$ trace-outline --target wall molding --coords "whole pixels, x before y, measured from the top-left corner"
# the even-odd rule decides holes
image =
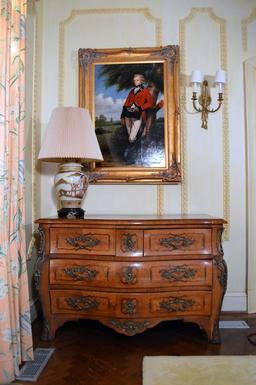
[[[33,103],[31,120],[32,134],[31,132],[32,138],[32,234],[36,227],[35,220],[38,215],[37,208],[37,200],[38,186],[40,186],[40,182],[38,185],[37,171],[36,168],[38,148],[37,125],[37,120],[38,122],[37,116],[38,110],[37,112],[38,94],[38,49],[39,51],[38,43],[39,23],[37,14],[35,15],[34,24],[33,61],[33,88],[32,93],[33,91],[32,103]]]
[[[181,58],[181,73],[182,71],[181,88],[182,94],[180,99],[185,99],[186,79],[186,29],[188,24],[193,20],[195,16],[201,13],[207,14],[215,23],[219,25],[220,43],[220,64],[223,69],[227,71],[227,33],[226,20],[216,15],[212,8],[191,8],[189,15],[183,19],[180,20],[180,36]],[[230,221],[230,164],[229,141],[229,130],[228,107],[228,84],[224,91],[224,102],[222,108],[222,139],[223,161],[223,217],[227,220],[228,224],[225,228],[223,239],[227,241],[229,237]],[[188,199],[189,186],[188,185],[188,163],[186,153],[187,155],[187,122],[184,111],[182,114],[182,142],[183,173],[181,195],[181,209],[183,213],[187,213],[189,208]]]
[[[245,53],[248,49],[248,25],[254,21],[256,20],[256,8],[254,8],[251,12],[249,16],[241,21],[241,27],[242,45],[243,50]]]
[[[222,308],[222,311],[239,311],[239,312],[243,311],[247,311],[247,297],[246,293],[242,292],[227,292],[225,296],[224,297]]]
[[[247,228],[247,266],[248,308],[248,312],[252,313],[256,312],[256,283],[255,279],[256,265],[256,242],[255,238],[256,226],[256,205],[255,201],[256,191],[256,183],[255,179],[256,175],[256,150],[255,146],[256,138],[255,128],[256,120],[256,114],[254,106],[256,101],[256,93],[255,89],[256,77],[256,56],[245,61],[244,66],[245,96],[246,131],[246,181],[247,189],[246,193],[247,197],[246,204]]]
[[[58,97],[58,102],[59,106],[64,106],[64,77],[65,65],[64,61],[65,53],[65,34],[67,25],[72,22],[75,18],[83,15],[88,16],[88,15],[121,14],[139,14],[143,15],[146,19],[154,24],[155,28],[155,42],[156,46],[161,46],[162,42],[162,20],[156,17],[150,12],[149,8],[99,8],[95,9],[73,9],[68,17],[64,20],[59,23],[59,56]],[[157,214],[161,216],[164,212],[164,186],[160,185],[157,185]]]

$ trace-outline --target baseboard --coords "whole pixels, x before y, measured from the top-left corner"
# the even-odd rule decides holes
[[[222,311],[239,311],[244,312],[242,311],[247,311],[247,297],[246,293],[240,292],[228,292],[224,297],[223,305],[222,307]]]
[[[31,320],[32,324],[37,318],[39,313],[39,298],[37,298],[33,300],[30,300],[30,308]]]

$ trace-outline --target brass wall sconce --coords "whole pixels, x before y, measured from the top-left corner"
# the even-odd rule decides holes
[[[221,70],[217,70],[214,84],[218,87],[218,100],[217,98],[218,105],[216,108],[212,108],[211,105],[212,99],[210,95],[208,81],[206,80],[202,81],[203,77],[200,70],[193,70],[191,77],[191,81],[193,88],[192,101],[195,111],[201,113],[201,123],[202,121],[201,127],[207,130],[208,126],[208,114],[213,113],[219,110],[222,104],[223,100],[223,87],[226,82],[226,78],[225,71]],[[201,89],[201,93],[198,98],[197,94],[200,87]]]

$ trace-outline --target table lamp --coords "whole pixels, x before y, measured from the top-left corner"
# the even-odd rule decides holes
[[[84,218],[84,210],[80,207],[88,187],[89,178],[82,170],[82,163],[89,162],[102,161],[103,159],[92,122],[89,113],[86,109],[77,107],[58,107],[53,110],[39,154],[38,159],[48,162],[55,162],[60,163],[59,168],[54,180],[54,184],[61,206],[58,212],[58,217],[79,218]]]

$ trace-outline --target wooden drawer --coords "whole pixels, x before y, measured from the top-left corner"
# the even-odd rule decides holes
[[[50,252],[57,254],[100,255],[115,255],[115,231],[112,229],[101,229],[81,228],[77,228],[68,227],[64,228],[50,228]]]
[[[116,233],[116,255],[119,256],[143,256],[143,230],[135,230],[131,228],[132,229],[127,229],[117,230]]]
[[[104,293],[89,291],[71,291],[57,290],[50,292],[52,312],[55,314],[67,313],[71,314],[88,315],[94,316],[98,315],[112,317],[132,318],[141,317],[156,317],[160,316],[166,317],[170,316],[199,315],[209,315],[211,310],[211,292],[180,291],[164,293],[166,294],[134,293],[117,294],[111,293]]]
[[[167,295],[161,295],[151,296],[150,301],[150,310],[151,314],[160,315],[165,315],[169,314],[176,315],[180,315],[184,314],[189,315],[209,315],[211,312],[211,292],[192,292],[194,291],[184,292],[180,291],[178,292],[174,292]]]
[[[151,230],[145,230],[144,235],[144,255],[147,256],[174,255],[209,254],[212,252],[211,241],[211,229],[187,229],[181,228],[183,229]]]
[[[176,286],[212,286],[212,260],[192,260],[172,261],[132,262],[105,261],[77,260],[68,261],[70,260],[52,259],[50,262],[50,284],[80,286],[88,287],[123,288],[131,289],[156,287],[161,288]]]

